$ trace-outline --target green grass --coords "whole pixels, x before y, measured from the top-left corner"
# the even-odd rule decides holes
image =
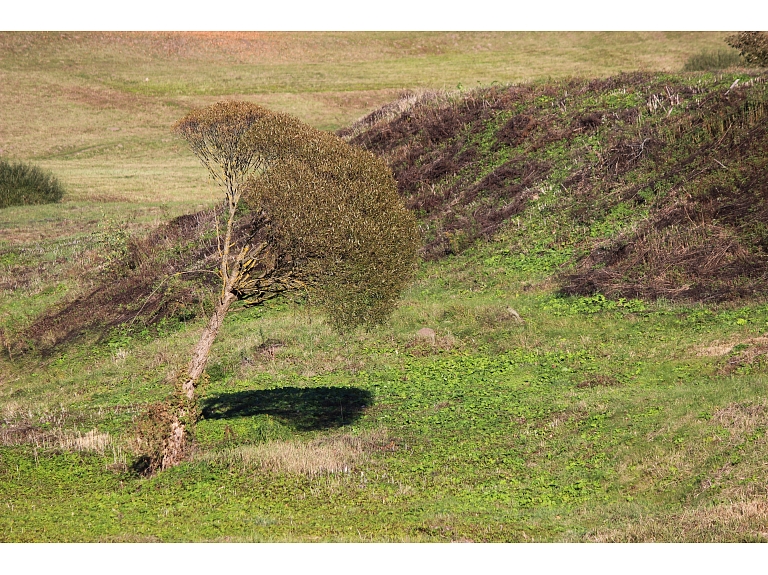
[[[5,154],[34,161],[55,172],[69,192],[62,204],[5,208],[0,219],[0,541],[764,541],[768,507],[764,494],[767,416],[765,346],[768,318],[765,302],[691,304],[558,295],[552,275],[570,256],[567,245],[555,249],[558,191],[545,189],[534,206],[489,242],[423,266],[390,322],[370,331],[337,334],[313,311],[285,301],[229,315],[213,350],[203,395],[208,414],[197,427],[198,450],[189,462],[149,479],[132,472],[137,426],[147,405],[171,395],[170,374],[186,362],[205,320],[173,318],[150,330],[137,323],[85,337],[46,356],[13,354],[7,344],[45,309],[97,285],[110,249],[119,253],[124,233],[140,233],[216,200],[216,191],[192,156],[169,136],[168,127],[190,107],[231,93],[269,104],[323,127],[343,126],[406,87],[439,87],[581,73],[598,76],[629,68],[679,69],[691,54],[720,45],[722,34],[400,34],[267,35],[244,55],[232,46],[155,36],[1,34],[0,68],[7,84],[0,97],[10,120],[0,127]],[[297,444],[317,472],[292,472]],[[617,207],[601,221],[615,226],[636,216]],[[415,337],[423,326],[436,330],[435,342]],[[360,61],[356,71],[346,66],[351,53]]]
[[[669,524],[680,512],[714,513],[759,482],[765,438],[765,371],[717,375],[729,355],[708,355],[706,350],[723,342],[745,346],[768,330],[768,306],[695,307],[555,296],[543,285],[526,288],[529,274],[485,264],[500,252],[494,244],[425,268],[389,326],[339,337],[318,318],[281,306],[231,317],[214,350],[205,397],[224,409],[199,423],[198,435],[202,451],[211,455],[150,479],[135,477],[114,462],[131,456],[117,438],[129,438],[141,404],[165,397],[170,391],[164,379],[170,364],[184,359],[198,328],[180,325],[157,340],[141,333],[118,335],[100,344],[72,349],[29,372],[29,361],[3,362],[11,374],[2,389],[8,421],[51,421],[57,411],[62,429],[96,429],[113,435],[117,447],[100,454],[30,446],[3,447],[0,490],[8,508],[0,522],[6,540],[265,540],[456,540],[499,541],[621,539],[635,530],[638,514],[666,526],[664,540],[741,540],[761,536],[747,521],[730,530],[675,532]],[[385,432],[387,448],[377,449],[347,472],[309,476],[244,464],[233,455],[238,447],[274,442],[359,435],[377,430]],[[437,346],[414,340],[415,329],[426,324],[437,331]],[[272,359],[258,350],[265,338],[283,342]],[[351,410],[346,421],[319,394]],[[502,313],[507,305],[519,311],[523,325]],[[351,409],[369,393],[371,398],[360,414]]]

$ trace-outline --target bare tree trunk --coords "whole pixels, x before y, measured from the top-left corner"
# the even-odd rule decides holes
[[[194,401],[195,397],[195,386],[206,366],[211,348],[230,306],[238,297],[234,294],[227,291],[219,301],[200,339],[194,349],[192,358],[189,365],[188,372],[188,377],[182,387],[183,392],[189,401]]]
[[[170,435],[163,451],[163,456],[161,468],[165,469],[175,466],[183,460],[187,445],[187,431],[185,421],[190,414],[195,417],[197,399],[195,395],[195,387],[206,366],[211,348],[220,329],[228,309],[238,296],[227,290],[218,303],[194,350],[188,369],[187,377],[181,387],[182,396],[180,399],[178,408],[173,412],[170,424]]]

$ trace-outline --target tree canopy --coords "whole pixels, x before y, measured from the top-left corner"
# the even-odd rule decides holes
[[[747,65],[762,67],[768,67],[768,36],[765,32],[754,31],[750,32],[742,32],[726,37],[726,42],[732,47],[739,50],[741,56]]]
[[[332,324],[338,328],[383,321],[394,307],[397,298],[413,274],[420,237],[415,219],[402,204],[390,168],[374,154],[349,145],[335,135],[315,129],[287,114],[277,113],[251,103],[226,101],[190,112],[175,125],[176,132],[184,138],[218,184],[224,188],[230,213],[223,247],[220,274],[225,277],[233,276],[230,289],[240,299],[256,305],[281,293],[303,291],[326,312]],[[235,224],[235,210],[243,192],[248,215],[240,226]]]
[[[336,136],[304,126],[300,138],[283,137],[292,153],[283,157],[262,173],[247,180],[245,203],[266,222],[269,241],[281,253],[289,255],[306,278],[310,296],[322,307],[336,328],[382,322],[392,310],[398,297],[412,276],[420,240],[415,217],[403,206],[390,170],[383,161],[369,152],[348,145]],[[264,137],[254,132],[254,139]]]

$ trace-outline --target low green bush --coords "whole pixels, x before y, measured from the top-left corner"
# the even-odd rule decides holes
[[[18,205],[52,203],[62,199],[64,191],[58,180],[50,173],[28,163],[13,163],[0,159],[0,208]]]
[[[684,65],[683,71],[701,71],[720,70],[739,65],[741,61],[739,53],[732,49],[721,49],[712,51],[705,50],[691,56]]]

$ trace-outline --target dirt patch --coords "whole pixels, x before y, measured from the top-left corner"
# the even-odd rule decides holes
[[[734,345],[729,351],[732,355],[728,358],[719,370],[721,374],[730,374],[739,371],[747,370],[751,371],[768,369],[768,337],[758,337],[749,339],[742,343]]]

